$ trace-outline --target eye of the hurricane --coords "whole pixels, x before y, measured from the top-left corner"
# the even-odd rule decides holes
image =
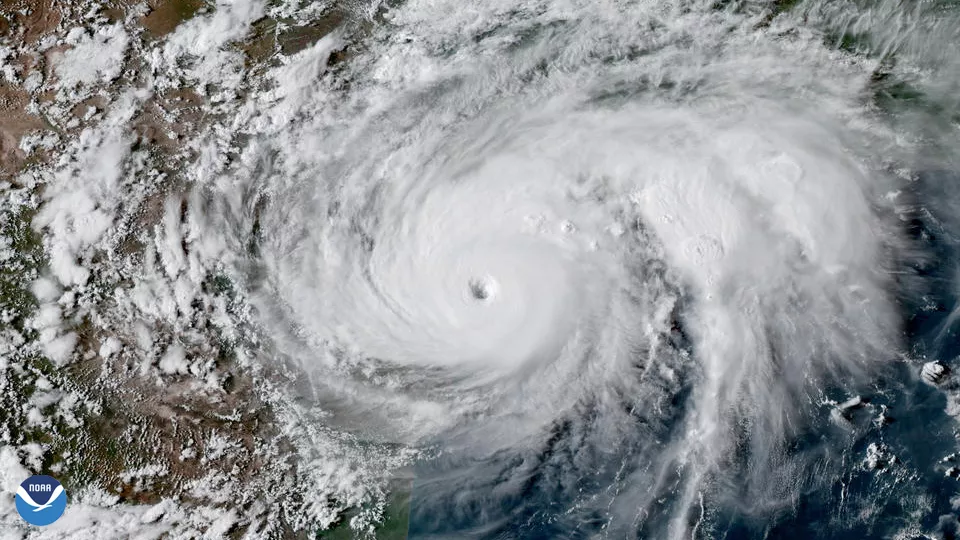
[[[488,276],[486,277],[478,278],[474,278],[469,281],[468,288],[471,299],[481,302],[487,302],[492,301],[496,294],[497,290],[497,285],[495,280]]]

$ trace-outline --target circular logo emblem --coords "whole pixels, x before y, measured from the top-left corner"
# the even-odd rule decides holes
[[[65,509],[67,501],[66,492],[59,482],[50,476],[42,475],[36,475],[28,478],[18,487],[15,498],[17,511],[24,520],[33,525],[42,526],[49,525],[61,517]]]

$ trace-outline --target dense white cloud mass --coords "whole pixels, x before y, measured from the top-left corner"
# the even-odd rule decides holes
[[[342,429],[413,445],[439,443],[486,465],[449,473],[443,486],[424,486],[420,495],[456,516],[455,492],[465,498],[463,506],[508,496],[512,488],[495,483],[514,473],[512,459],[531,459],[547,445],[576,445],[557,431],[576,432],[585,448],[569,451],[627,453],[603,494],[572,495],[572,522],[607,507],[607,531],[641,530],[658,537],[689,537],[705,501],[757,509],[789,505],[802,485],[833,481],[819,451],[791,452],[789,447],[817,420],[825,389],[836,385],[853,391],[895,361],[902,348],[894,273],[906,246],[893,202],[909,180],[889,165],[914,166],[913,148],[862,99],[878,63],[840,53],[790,19],[770,21],[687,3],[552,2],[504,3],[408,2],[386,14],[388,23],[335,80],[350,81],[347,94],[322,78],[307,86],[317,61],[334,42],[321,42],[276,71],[276,87],[245,122],[254,135],[237,165],[208,188],[225,203],[220,218],[233,254],[259,229],[257,260],[239,266],[274,344],[311,374],[309,393]],[[553,473],[571,486],[595,463],[561,462]]]

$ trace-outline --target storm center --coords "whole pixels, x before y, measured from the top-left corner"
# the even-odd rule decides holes
[[[487,301],[492,299],[496,292],[496,283],[491,277],[484,277],[482,278],[474,278],[470,280],[468,285],[470,296],[477,301]]]

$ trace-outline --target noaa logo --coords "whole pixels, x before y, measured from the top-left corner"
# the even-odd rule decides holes
[[[59,482],[50,476],[42,475],[35,475],[25,480],[17,490],[15,499],[17,511],[24,520],[33,525],[42,526],[49,525],[61,517],[64,512],[67,501],[67,496],[64,489]]]

